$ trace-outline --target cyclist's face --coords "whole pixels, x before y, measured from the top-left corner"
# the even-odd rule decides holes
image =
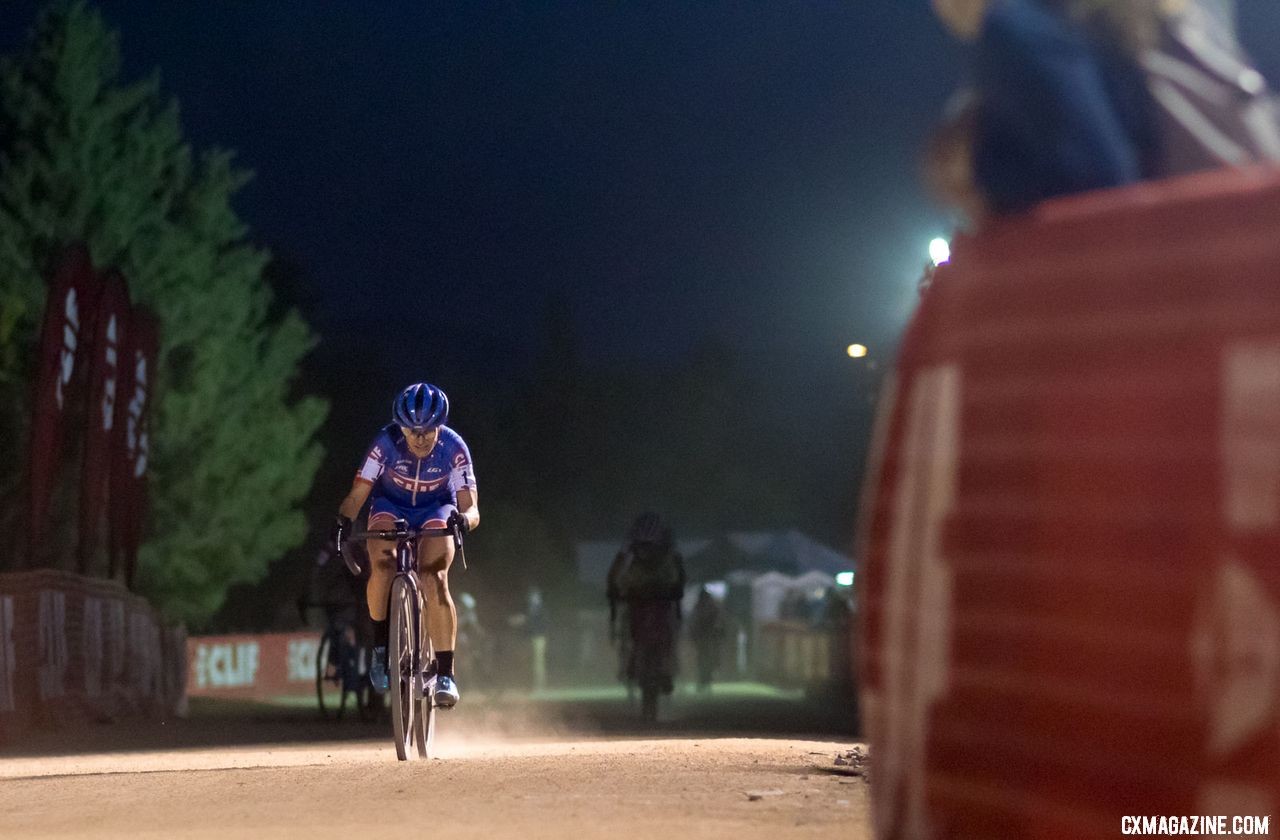
[[[422,457],[429,453],[437,442],[439,432],[438,428],[426,430],[414,429],[402,426],[401,430],[404,435],[410,450],[417,456]]]

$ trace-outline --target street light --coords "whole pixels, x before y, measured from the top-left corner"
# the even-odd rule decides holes
[[[865,345],[859,344],[851,344],[847,349],[848,356],[852,358],[863,358],[867,356],[869,351]]]
[[[949,243],[946,239],[940,238],[936,238],[931,241],[929,249],[930,256],[934,266],[939,266],[949,261],[951,256]]]

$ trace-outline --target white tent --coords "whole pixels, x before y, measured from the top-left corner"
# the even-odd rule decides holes
[[[752,618],[755,623],[777,620],[780,614],[781,605],[794,586],[795,578],[776,572],[767,572],[756,577],[752,583]]]

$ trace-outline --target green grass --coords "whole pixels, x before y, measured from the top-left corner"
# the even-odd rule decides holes
[[[699,695],[685,684],[677,684],[676,696],[683,701],[741,699],[773,699],[791,701],[803,698],[803,691],[783,689],[761,683],[749,682],[716,683],[710,695]],[[600,686],[572,686],[551,688],[526,695],[535,702],[581,702],[626,701],[626,690],[620,685]]]
[[[201,717],[221,717],[249,713],[277,713],[287,710],[316,710],[317,702],[314,693],[280,696],[266,700],[252,700],[199,697],[190,699],[191,715]],[[710,695],[697,694],[688,684],[678,683],[676,696],[681,703],[718,702],[738,700],[762,700],[795,701],[803,699],[804,691],[779,688],[756,682],[715,683]],[[591,703],[626,702],[625,688],[617,684],[604,685],[560,686],[537,692],[506,691],[501,696],[502,702],[562,703]],[[493,702],[493,692],[477,689],[468,700],[482,706]]]

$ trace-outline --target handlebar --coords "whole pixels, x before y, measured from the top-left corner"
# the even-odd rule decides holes
[[[442,528],[430,528],[410,529],[406,527],[387,530],[359,531],[351,535],[350,541],[374,539],[372,540],[396,541],[434,536],[459,536],[457,526],[452,525]]]
[[[407,521],[397,519],[395,528],[391,529],[357,531],[347,538],[351,541],[364,540],[379,540],[399,542],[418,539],[425,537],[452,536],[456,552],[466,570],[466,563],[462,532],[458,524],[459,513],[451,516],[448,524],[444,527],[409,529]],[[360,565],[350,553],[344,552],[340,543],[337,552],[352,575],[358,577],[363,571]]]

